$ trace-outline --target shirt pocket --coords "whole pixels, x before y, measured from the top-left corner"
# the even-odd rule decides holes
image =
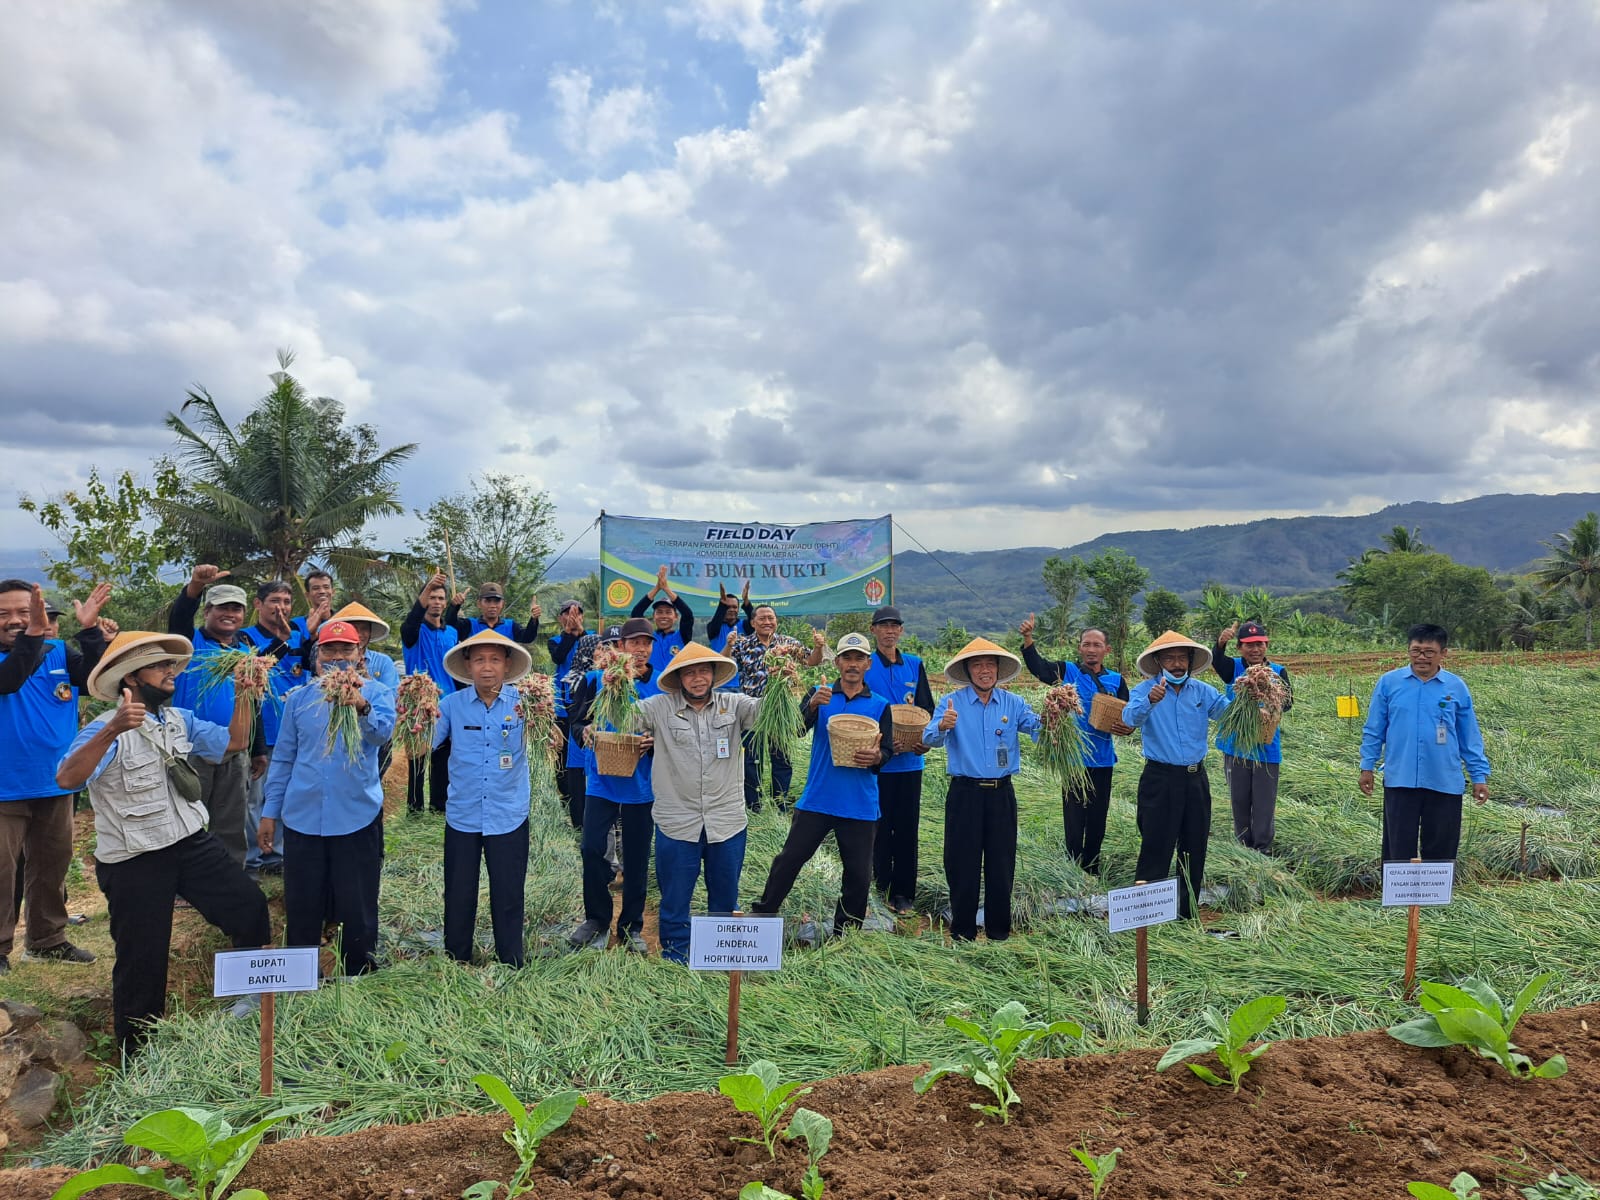
[[[129,806],[120,814],[124,845],[133,854],[161,849],[177,841],[182,831],[164,792],[157,797],[132,797]]]

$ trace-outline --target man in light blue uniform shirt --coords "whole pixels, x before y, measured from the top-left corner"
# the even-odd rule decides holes
[[[1009,937],[1012,925],[1011,905],[1017,847],[1018,809],[1011,778],[1020,767],[1020,735],[1025,733],[1037,741],[1041,721],[1024,700],[1000,686],[1021,672],[1020,659],[989,640],[975,637],[946,665],[946,678],[964,686],[941,700],[921,739],[929,747],[946,746],[949,781],[945,809],[944,862],[951,900],[951,937],[956,940],[973,940],[976,936],[979,895],[983,891],[986,937],[993,942]]]
[[[1419,624],[1408,630],[1408,665],[1381,676],[1372,694],[1362,740],[1359,786],[1363,794],[1371,795],[1380,754],[1384,772],[1382,861],[1408,861],[1415,856],[1427,861],[1452,861],[1458,853],[1462,815],[1463,765],[1470,779],[1475,803],[1487,803],[1490,768],[1470,693],[1460,677],[1442,669],[1448,646],[1448,631],[1437,625]]]
[[[449,743],[449,789],[444,846],[444,912],[446,952],[458,962],[471,962],[476,922],[481,861],[488,871],[492,926],[497,960],[517,968],[524,964],[524,892],[529,846],[530,779],[516,682],[532,668],[531,655],[522,645],[488,629],[451,648],[443,661],[452,679],[467,686],[441,697],[434,747]]]
[[[301,687],[286,697],[277,742],[265,782],[263,814],[256,836],[264,854],[273,845],[277,822],[282,821],[285,852],[284,899],[287,946],[318,946],[326,917],[342,926],[343,974],[353,976],[373,970],[378,932],[378,892],[383,857],[382,788],[379,767],[380,748],[393,734],[396,699],[394,689],[362,672],[361,635],[350,622],[334,619],[320,623],[317,634],[317,676],[337,671],[359,672],[364,676],[356,706],[362,742],[353,755],[341,739],[331,750],[326,742],[332,709],[320,686]]]
[[[1195,677],[1211,663],[1211,650],[1169,630],[1152,642],[1136,661],[1145,679],[1133,688],[1122,715],[1124,723],[1141,730],[1146,764],[1138,783],[1136,813],[1141,842],[1134,878],[1152,883],[1169,877],[1176,849],[1180,881],[1178,910],[1180,917],[1190,917],[1202,887],[1212,811],[1209,782],[1205,766],[1210,726],[1229,706],[1223,692]]]

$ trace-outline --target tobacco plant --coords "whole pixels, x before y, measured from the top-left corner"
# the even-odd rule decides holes
[[[552,1132],[566,1124],[577,1107],[588,1104],[580,1092],[570,1090],[554,1094],[539,1102],[530,1112],[499,1077],[484,1072],[473,1076],[473,1082],[511,1117],[513,1126],[502,1135],[519,1156],[519,1167],[509,1182],[483,1180],[462,1191],[462,1200],[493,1200],[499,1188],[506,1188],[505,1200],[513,1200],[532,1191],[534,1186],[528,1181],[541,1141]]]
[[[1517,1052],[1510,1036],[1524,1012],[1555,975],[1549,971],[1530,980],[1517,995],[1508,1011],[1490,984],[1474,978],[1464,979],[1459,987],[1439,983],[1421,982],[1419,1001],[1425,1015],[1389,1028],[1390,1035],[1409,1045],[1422,1047],[1467,1046],[1483,1057],[1500,1063],[1514,1078],[1558,1078],[1568,1071],[1564,1057],[1556,1054],[1536,1068],[1529,1057]]]
[[[1269,1048],[1271,1043],[1263,1042],[1251,1050],[1245,1050],[1287,1007],[1283,996],[1270,995],[1256,998],[1241,1005],[1225,1020],[1214,1010],[1205,1010],[1205,1020],[1217,1036],[1212,1039],[1187,1039],[1174,1044],[1157,1064],[1157,1071],[1163,1071],[1184,1059],[1214,1051],[1227,1074],[1226,1079],[1202,1064],[1186,1063],[1193,1073],[1213,1086],[1231,1084],[1235,1093],[1239,1090],[1243,1075],[1249,1071],[1252,1062]]]
[[[830,1145],[833,1129],[831,1120],[809,1109],[798,1108],[784,1136],[790,1139],[803,1138],[807,1144],[808,1164],[801,1180],[801,1200],[823,1200],[826,1188],[818,1164]],[[739,1200],[797,1200],[787,1194],[772,1188],[761,1181],[753,1181],[746,1184],[739,1193]]]
[[[1415,1200],[1480,1200],[1479,1183],[1471,1174],[1463,1171],[1453,1178],[1448,1189],[1430,1182],[1422,1181],[1409,1182],[1406,1187],[1408,1191]]]
[[[1070,1147],[1072,1153],[1090,1174],[1093,1200],[1098,1200],[1107,1183],[1112,1172],[1116,1169],[1117,1161],[1122,1149],[1117,1147],[1102,1155],[1094,1155],[1088,1148],[1086,1137],[1082,1148]]]
[[[190,1178],[168,1177],[162,1169],[146,1166],[131,1167],[123,1164],[107,1164],[73,1177],[53,1194],[51,1200],[71,1200],[103,1186],[126,1185],[150,1189],[180,1200],[250,1200],[269,1200],[264,1192],[250,1187],[230,1194],[227,1189],[249,1161],[265,1134],[283,1120],[310,1111],[309,1105],[280,1109],[242,1130],[236,1130],[219,1112],[193,1107],[176,1107],[149,1114],[125,1131],[124,1144],[150,1152],[187,1171]]]
[[[973,1109],[1009,1122],[1009,1108],[1022,1102],[1010,1083],[1013,1068],[1025,1049],[1046,1038],[1058,1035],[1082,1039],[1083,1028],[1075,1022],[1064,1020],[1047,1023],[1029,1020],[1025,1005],[1014,1000],[996,1010],[988,1027],[951,1015],[945,1018],[945,1025],[963,1034],[969,1039],[958,1057],[935,1066],[914,1081],[916,1094],[923,1094],[939,1079],[948,1074],[961,1074],[993,1093],[997,1101],[995,1105],[969,1104]]]
[[[802,1088],[799,1083],[780,1083],[779,1069],[773,1062],[762,1059],[752,1064],[749,1072],[722,1076],[718,1082],[719,1091],[731,1100],[737,1111],[754,1115],[761,1126],[761,1138],[733,1137],[733,1140],[765,1145],[771,1158],[776,1159],[775,1141],[785,1115],[798,1101],[798,1097],[810,1093],[811,1087]]]

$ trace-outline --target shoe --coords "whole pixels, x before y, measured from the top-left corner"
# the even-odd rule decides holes
[[[649,957],[649,946],[638,931],[630,930],[621,934],[621,944],[624,951],[644,957]]]
[[[597,920],[587,919],[573,930],[568,939],[569,945],[574,951],[590,947],[604,948],[609,941],[609,932],[606,923]]]
[[[281,860],[275,862],[265,863],[260,868],[260,874],[264,876],[282,876],[284,872],[284,866]]]
[[[0,975],[8,974],[11,968],[8,955],[0,955]]]
[[[68,940],[44,950],[29,950],[29,958],[82,964],[89,964],[96,961],[96,957],[92,952],[76,946]]]
[[[893,896],[888,901],[888,906],[891,911],[899,915],[908,915],[915,912],[914,902],[909,898],[904,896]]]

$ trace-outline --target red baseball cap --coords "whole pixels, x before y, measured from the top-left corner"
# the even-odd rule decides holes
[[[1238,630],[1237,639],[1240,643],[1251,642],[1268,642],[1268,636],[1262,625],[1254,621],[1247,621]]]
[[[359,645],[361,638],[353,624],[342,620],[329,620],[318,629],[317,641],[319,645],[331,643],[345,643]]]

